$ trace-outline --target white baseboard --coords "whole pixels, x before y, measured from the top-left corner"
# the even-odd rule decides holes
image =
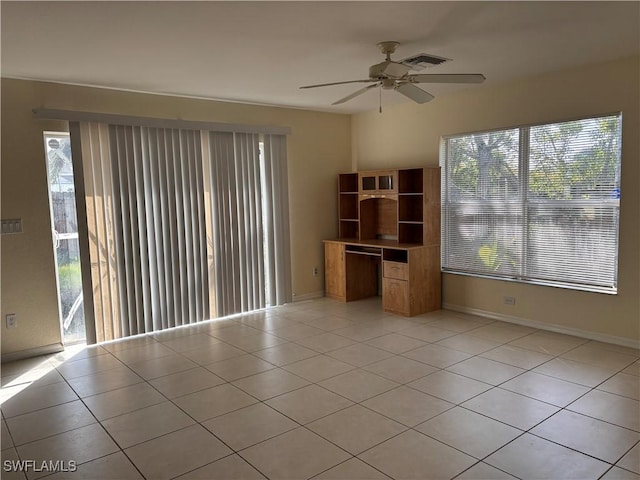
[[[1,362],[4,363],[28,358],[38,356],[61,352],[64,350],[64,346],[60,343],[55,343],[57,344],[52,344],[29,349],[13,352],[6,354],[1,354]]]
[[[295,295],[294,293],[293,299],[293,303],[298,302],[319,298],[324,297],[324,290],[320,290],[322,291],[318,291],[300,295]]]
[[[497,313],[469,307],[445,303],[442,307],[444,309],[466,313],[488,318],[530,327],[579,337],[623,346],[638,349],[640,349],[640,341],[628,338],[594,332],[587,330],[564,326],[551,323],[541,322],[524,318]]]

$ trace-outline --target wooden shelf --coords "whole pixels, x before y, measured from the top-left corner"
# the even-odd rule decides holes
[[[398,207],[398,221],[403,222],[409,221],[416,222],[424,222],[423,194],[413,194],[411,195],[403,195],[399,196]]]
[[[339,236],[347,238],[359,238],[360,233],[359,222],[358,174],[359,173],[347,173],[338,175],[338,206],[339,228]]]
[[[404,169],[398,171],[398,191],[400,194],[407,193],[423,193],[424,189],[423,178],[424,169],[420,168],[416,168],[414,169]]]
[[[358,193],[358,173],[347,173],[345,174],[340,174],[338,180],[339,181],[338,190],[341,193]]]
[[[397,201],[389,198],[366,198],[360,200],[360,239],[365,240],[383,238],[398,238],[397,210]]]
[[[424,237],[423,223],[414,222],[410,223],[403,222],[398,224],[398,236],[399,242],[406,243],[422,243],[423,235]]]
[[[401,249],[392,249],[386,248],[383,253],[383,260],[388,261],[394,262],[407,263],[408,259],[408,251]]]
[[[382,239],[402,243],[437,245],[440,241],[440,168],[410,168],[395,170],[381,170],[340,174],[338,178],[338,200],[339,236],[364,240]]]
[[[341,193],[339,196],[339,211],[340,219],[351,218],[357,220],[359,216],[358,213],[358,206],[359,200],[357,194],[353,194]]]
[[[351,220],[340,220],[339,229],[339,234],[341,238],[352,238],[356,239],[359,238],[359,222]]]

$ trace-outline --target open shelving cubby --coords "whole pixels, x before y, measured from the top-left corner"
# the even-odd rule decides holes
[[[408,263],[408,254],[407,250],[399,249],[386,248],[383,252],[383,261],[389,261],[401,263]]]
[[[346,173],[339,175],[339,193],[358,193],[358,173]]]
[[[338,175],[338,188],[339,196],[338,200],[339,218],[339,237],[346,238],[358,239],[360,230],[359,223],[358,175],[357,173],[346,173]]]
[[[423,227],[424,219],[424,170],[421,168],[407,169],[399,170],[398,175],[398,235],[400,243],[423,243],[424,233]]]
[[[424,185],[423,181],[424,173],[423,168],[414,168],[412,169],[403,169],[398,171],[398,192],[401,194],[420,194],[424,193]]]

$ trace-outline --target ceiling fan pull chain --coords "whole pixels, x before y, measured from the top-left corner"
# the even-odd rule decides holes
[[[382,114],[382,84],[380,84],[379,91],[379,113]]]

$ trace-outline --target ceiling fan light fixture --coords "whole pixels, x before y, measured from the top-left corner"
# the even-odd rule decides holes
[[[382,79],[381,82],[381,87],[386,90],[394,89],[396,85],[396,80],[386,78],[388,79]]]

